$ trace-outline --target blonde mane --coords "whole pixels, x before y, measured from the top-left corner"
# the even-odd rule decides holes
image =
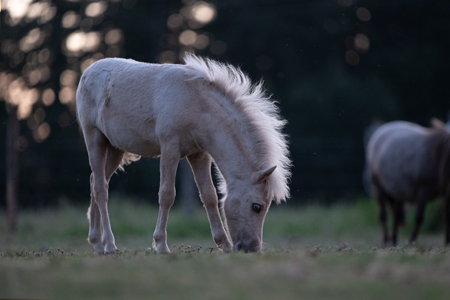
[[[247,125],[242,127],[246,136],[245,143],[251,153],[255,154],[254,161],[260,171],[276,165],[277,167],[267,182],[269,196],[278,204],[290,197],[288,181],[291,174],[290,170],[291,164],[287,142],[287,136],[281,131],[286,122],[279,115],[279,109],[271,97],[266,94],[261,82],[254,85],[248,76],[239,69],[231,65],[218,62],[210,59],[198,57],[192,54],[187,54],[184,59],[187,67],[193,70],[191,79],[201,78],[213,84],[224,93],[238,112],[236,115],[239,121]],[[219,192],[226,197],[227,190],[226,183],[217,167],[220,179]]]

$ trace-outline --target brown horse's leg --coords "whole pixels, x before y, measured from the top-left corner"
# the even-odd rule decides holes
[[[419,230],[423,222],[424,215],[426,204],[426,203],[428,199],[423,192],[419,192],[418,195],[419,195],[416,206],[415,220],[415,224],[409,241],[411,243],[415,242],[418,235]]]
[[[398,229],[399,227],[404,225],[404,207],[403,202],[399,201],[396,202],[392,201],[392,209],[394,221],[393,223],[392,236],[392,242],[395,247],[397,245],[398,237]]]
[[[386,203],[387,199],[377,181],[378,180],[372,179],[373,183],[373,190],[374,188],[373,194],[377,201],[378,205],[378,215],[382,228],[382,232],[383,246],[387,246],[387,245],[389,241],[387,223],[387,218]]]
[[[178,142],[168,144],[166,143],[164,148],[161,149],[160,166],[160,178],[159,201],[159,211],[157,223],[153,236],[153,245],[158,253],[170,253],[167,243],[167,231],[166,231],[169,212],[171,207],[174,203],[176,191],[175,190],[175,180],[177,168],[181,157],[177,146]]]
[[[218,247],[220,247],[226,253],[232,251],[232,246],[225,232],[218,208],[218,199],[215,187],[212,181],[211,172],[211,157],[205,153],[199,153],[187,157],[193,171],[196,183],[200,193],[201,199],[207,212],[208,217],[210,224],[213,238]]]
[[[387,223],[387,214],[385,202],[384,200],[378,202],[379,206],[379,219],[381,223],[382,228],[382,232],[383,236],[382,235],[384,247],[385,245],[386,247],[389,242],[388,232]]]

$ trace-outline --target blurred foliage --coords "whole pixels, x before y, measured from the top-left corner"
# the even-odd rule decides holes
[[[432,116],[445,120],[450,107],[447,83],[449,65],[450,2],[444,0],[429,2],[422,0],[409,1],[317,0],[270,0],[178,1],[110,0],[106,1],[52,0],[28,1],[30,5],[21,19],[14,22],[6,5],[15,1],[2,1],[0,73],[5,74],[0,82],[0,98],[10,104],[0,106],[0,117],[5,121],[8,105],[21,105],[26,97],[31,110],[21,118],[21,135],[16,146],[20,152],[20,203],[24,206],[57,204],[60,195],[88,204],[89,198],[89,166],[84,145],[74,114],[74,92],[82,72],[94,61],[104,57],[119,56],[147,62],[179,62],[183,51],[191,51],[240,66],[255,81],[263,79],[267,90],[278,100],[282,115],[289,121],[286,131],[290,136],[291,152],[294,164],[291,186],[293,199],[331,202],[363,194],[361,179],[364,161],[363,133],[375,117],[385,120],[404,119],[427,125]],[[156,201],[159,182],[158,161],[148,159],[128,166],[125,173],[113,177],[110,189]],[[25,97],[9,97],[11,82],[23,77],[22,91],[33,90]],[[4,190],[4,164],[0,164],[0,189]],[[3,120],[0,138],[5,141],[6,128]],[[4,158],[4,147],[0,147],[0,156]],[[0,202],[4,205],[4,195],[0,195]]]

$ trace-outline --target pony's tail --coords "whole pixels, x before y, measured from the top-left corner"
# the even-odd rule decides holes
[[[124,166],[129,164],[135,161],[137,161],[142,157],[139,155],[128,152],[125,152],[122,158],[121,162],[118,167],[118,170],[123,171],[124,171]]]

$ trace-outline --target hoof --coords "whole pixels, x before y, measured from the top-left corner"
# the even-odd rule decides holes
[[[120,252],[115,245],[111,246],[108,247],[106,245],[104,248],[104,254],[107,255],[113,254],[120,253]]]
[[[104,248],[102,244],[100,243],[91,243],[91,244],[93,247],[96,254],[103,255],[104,253]]]
[[[171,253],[170,249],[168,247],[166,242],[159,241],[159,244],[154,238],[152,245],[153,248],[157,250],[155,251],[159,254],[166,254]]]
[[[218,245],[218,249],[219,248],[225,253],[229,253],[233,251],[233,246],[232,248],[231,244],[228,243],[224,245],[222,244]]]

